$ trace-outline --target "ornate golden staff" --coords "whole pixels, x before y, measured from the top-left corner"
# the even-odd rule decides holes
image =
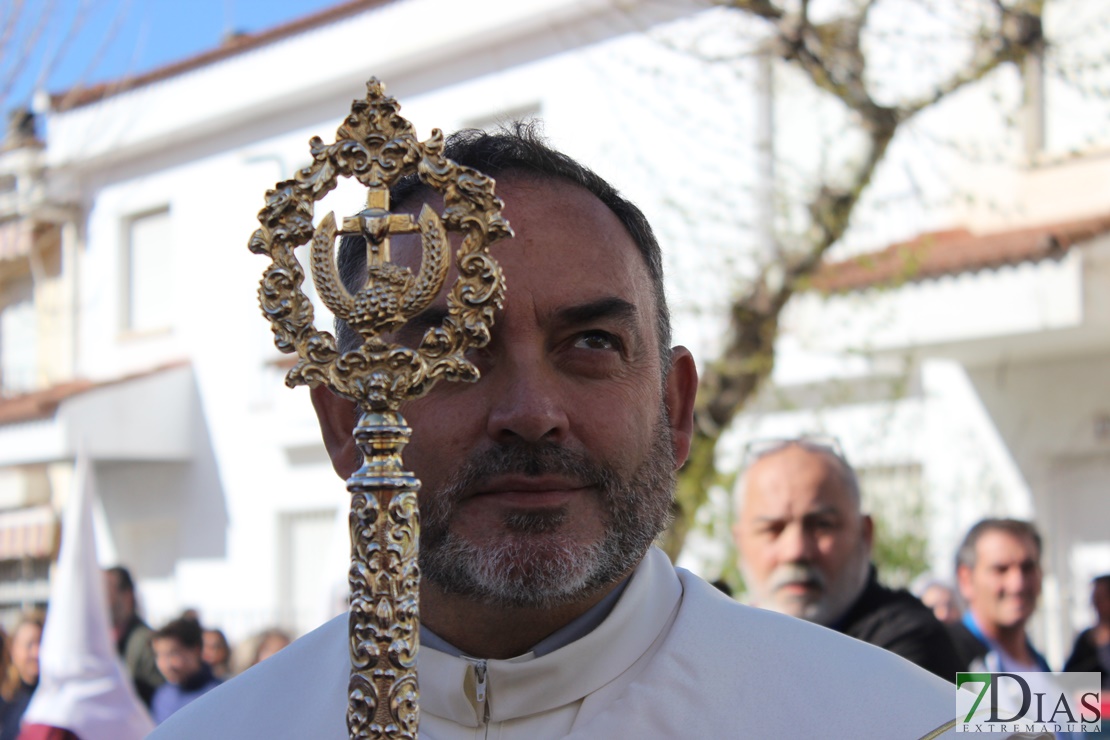
[[[398,114],[400,107],[376,78],[367,83],[367,98],[354,102],[332,145],[315,136],[309,141],[314,163],[269,190],[248,248],[273,259],[262,278],[259,294],[263,314],[270,320],[278,349],[300,357],[285,379],[288,386],[325,384],[335,392],[357,403],[361,413],[353,433],[364,461],[349,479],[351,548],[349,624],[350,668],[347,721],[350,738],[416,738],[419,714],[416,657],[419,643],[418,480],[402,467],[401,453],[412,432],[397,409],[403,401],[424,395],[438,379],[477,381],[479,373],[464,353],[488,344],[495,310],[501,306],[505,289],[501,270],[488,251],[490,243],[513,233],[501,215],[493,179],[443,157],[444,137],[437,128],[426,142],[417,141],[410,123]],[[313,306],[301,288],[304,276],[293,250],[311,241],[312,275],[321,300],[364,339],[362,346],[340,353],[334,336],[313,326]],[[449,231],[463,235],[455,258],[459,277],[446,296],[448,312],[441,325],[428,329],[415,349],[391,343],[386,337],[429,306],[442,290],[450,265]],[[335,187],[339,176],[353,177],[368,188],[367,209],[354,218],[345,218],[338,233],[332,212],[313,227],[314,204]],[[424,186],[443,195],[442,215],[425,204],[416,218],[389,210],[389,188],[405,175],[415,175]],[[366,243],[366,276],[362,287],[352,294],[340,279],[334,254],[336,234],[362,236]],[[390,262],[390,234],[420,233],[423,250],[418,273]]]

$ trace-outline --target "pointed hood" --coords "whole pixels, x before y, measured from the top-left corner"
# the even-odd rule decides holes
[[[73,487],[64,515],[60,553],[51,589],[51,596],[40,649],[40,679],[38,687],[24,716],[24,725],[39,724],[68,729],[83,740],[140,740],[153,730],[153,723],[137,696],[112,643],[104,580],[97,559],[93,520],[95,494],[92,465],[85,454],[78,452]]]

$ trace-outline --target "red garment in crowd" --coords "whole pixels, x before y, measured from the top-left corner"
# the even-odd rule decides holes
[[[32,724],[28,725],[24,725],[17,740],[80,740],[77,735],[67,729],[59,728],[41,724]]]

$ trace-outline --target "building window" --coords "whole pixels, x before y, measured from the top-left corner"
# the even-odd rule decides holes
[[[49,576],[52,559],[48,557],[28,557],[19,559],[0,561],[0,623],[10,627],[16,623],[22,613],[31,610],[44,610],[49,600],[50,590]]]
[[[124,264],[124,329],[133,332],[151,332],[169,329],[172,325],[173,303],[167,296],[167,287],[172,282],[172,238],[170,213],[168,208],[131,217],[126,222],[126,244]]]
[[[37,387],[37,335],[32,278],[28,276],[0,284],[0,395],[8,396],[29,392]]]
[[[25,506],[0,511],[0,623],[10,626],[17,620],[20,613],[29,609],[44,607],[49,598],[50,590],[49,578],[51,565],[56,555],[60,531],[57,517],[49,504],[33,502],[50,496],[44,470],[41,466],[17,471],[5,468],[7,488],[21,479],[26,489],[20,499]],[[12,496],[6,496],[4,503],[13,503]]]

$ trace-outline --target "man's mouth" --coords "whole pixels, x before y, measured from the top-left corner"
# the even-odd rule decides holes
[[[556,476],[501,476],[479,484],[467,498],[484,499],[515,507],[526,508],[547,508],[564,505],[588,487],[580,482]]]

